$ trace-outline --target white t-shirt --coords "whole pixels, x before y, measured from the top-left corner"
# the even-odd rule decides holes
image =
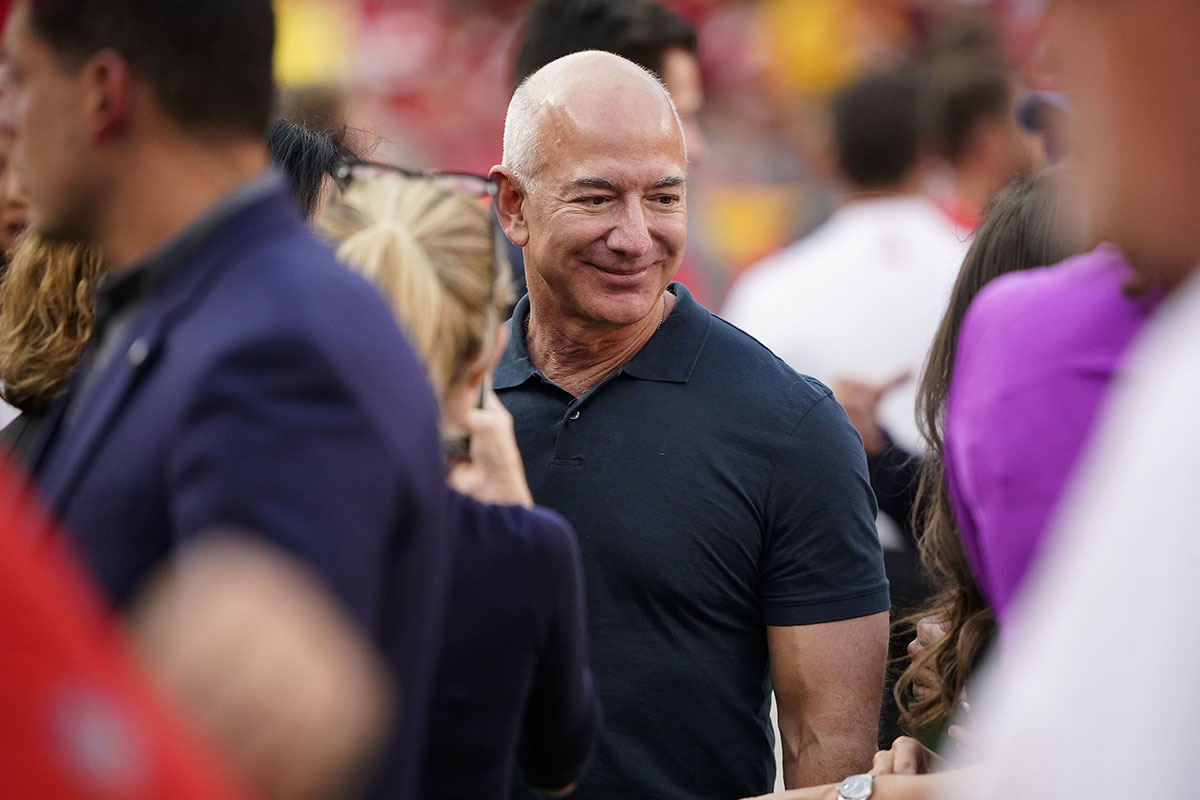
[[[950,797],[994,800],[1030,797],[1073,797],[1101,800],[1136,797],[1186,798],[1200,795],[1195,762],[1200,742],[1200,531],[1195,512],[1200,470],[1200,272],[1162,307],[1135,348],[1126,382],[1118,390],[1061,514],[1057,531],[1017,607],[1013,644],[1002,664],[994,665],[977,696],[984,772],[968,772]]]
[[[0,428],[6,427],[10,423],[21,413],[20,410],[0,400]]]
[[[722,316],[755,337],[796,370],[830,385],[839,377],[879,383],[911,370],[913,379],[886,397],[879,408],[880,422],[899,444],[911,450],[920,448],[915,418],[915,392],[919,375],[968,245],[934,203],[914,195],[854,201],[842,208],[812,234],[753,267],[737,280],[724,306]]]

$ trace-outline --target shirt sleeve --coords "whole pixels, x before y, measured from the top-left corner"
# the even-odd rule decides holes
[[[542,556],[537,567],[549,607],[547,634],[534,679],[525,722],[521,752],[526,781],[533,787],[550,790],[562,789],[578,779],[591,753],[599,727],[599,705],[588,664],[583,580],[577,543],[570,527],[562,518],[543,509],[537,509],[535,518],[544,526]]]
[[[825,396],[813,405],[781,444],[767,501],[765,550],[761,570],[761,593],[766,624],[779,626],[823,623],[864,616],[889,610],[888,585],[884,570],[883,556],[874,521],[877,506],[868,480],[863,446],[841,407],[827,390]]]
[[[344,381],[303,336],[281,336],[250,342],[222,356],[204,377],[184,419],[167,464],[174,535],[182,542],[218,527],[233,527],[259,536],[294,555],[325,578],[355,618],[373,632],[379,629],[384,598],[384,568],[390,536],[402,506],[416,489]]]

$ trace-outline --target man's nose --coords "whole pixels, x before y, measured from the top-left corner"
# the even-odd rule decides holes
[[[621,204],[619,216],[606,241],[607,246],[612,250],[623,254],[631,258],[638,258],[645,255],[651,249],[652,241],[648,228],[645,213],[639,200]]]
[[[0,181],[6,204],[11,208],[15,207],[24,208],[29,204],[23,183],[16,171],[10,166]]]

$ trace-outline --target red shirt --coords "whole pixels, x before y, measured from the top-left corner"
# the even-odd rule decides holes
[[[0,463],[0,710],[0,792],[4,797],[121,800],[209,798],[219,800],[250,797],[154,692],[129,655],[126,638],[29,492],[7,463]]]

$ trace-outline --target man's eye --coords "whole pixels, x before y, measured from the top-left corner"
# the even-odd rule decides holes
[[[677,204],[681,198],[671,195],[661,195],[654,199],[659,204],[665,206],[669,206]]]
[[[592,196],[590,197],[581,198],[576,202],[591,206],[600,206],[604,204],[608,201],[608,198],[604,196]]]

